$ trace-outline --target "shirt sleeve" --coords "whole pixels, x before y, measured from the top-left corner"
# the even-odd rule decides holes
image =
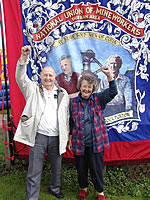
[[[99,92],[97,93],[98,99],[102,109],[103,111],[105,108],[107,103],[111,101],[117,94],[118,92],[117,93],[117,88],[115,80],[111,81],[109,83],[109,88],[105,89],[103,92]]]
[[[72,135],[72,132],[74,124],[72,116],[72,102],[70,98],[69,109],[69,114],[70,112],[69,121],[69,126],[70,128],[69,135]]]
[[[125,83],[124,94],[125,102],[126,106],[126,110],[130,110],[132,107],[132,90],[130,80],[127,80],[126,85]]]
[[[16,81],[20,89],[26,100],[30,97],[33,92],[34,90],[35,92],[36,83],[30,80],[28,76],[27,75],[27,65],[26,63],[23,65],[20,64],[19,60],[18,60],[16,68],[16,74],[15,72]]]

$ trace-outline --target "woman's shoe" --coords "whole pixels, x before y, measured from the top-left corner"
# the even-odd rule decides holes
[[[87,190],[87,191],[86,191],[82,189],[81,190],[78,196],[78,200],[84,200],[84,199],[88,193],[88,188]]]
[[[98,194],[98,200],[105,200],[105,195],[102,195]]]

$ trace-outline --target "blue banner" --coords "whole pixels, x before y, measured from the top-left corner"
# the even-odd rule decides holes
[[[150,134],[149,130],[150,126],[150,85],[149,81],[150,67],[150,2],[143,0],[130,0],[120,1],[110,0],[106,1],[94,0],[82,0],[84,1],[74,0],[20,0],[20,8],[22,25],[23,45],[31,44],[32,50],[28,65],[28,76],[34,81],[40,82],[40,72],[43,67],[48,65],[54,67],[56,74],[56,82],[62,87],[66,89],[71,97],[75,96],[78,92],[77,87],[78,80],[82,74],[87,72],[93,74],[99,82],[99,86],[98,91],[102,91],[109,86],[105,76],[101,71],[101,65],[112,65],[115,74],[118,91],[118,95],[108,104],[104,112],[105,119],[107,126],[109,137],[111,143],[115,142],[119,143],[126,142],[146,141],[150,140]],[[150,151],[146,150],[145,158],[150,158]],[[129,159],[135,158],[133,154]]]

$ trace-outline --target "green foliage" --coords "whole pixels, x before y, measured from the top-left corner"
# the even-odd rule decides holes
[[[134,179],[131,177],[132,173],[119,167],[115,169],[110,168],[112,167],[106,167],[106,174],[104,178],[105,180],[105,185],[104,189],[107,199],[108,200],[126,200],[124,199],[133,200],[146,200],[150,199],[150,179],[142,174],[138,174],[138,177]],[[0,200],[16,200],[25,199],[25,185],[26,173],[28,164],[28,160],[22,160],[16,159],[9,169],[6,169],[5,165],[4,154],[4,145],[1,136],[0,139],[0,196]],[[75,167],[73,163],[68,163],[64,162],[62,168],[62,190],[65,195],[64,200],[75,200],[80,190],[78,183],[78,179],[77,174]],[[40,193],[39,200],[55,200],[57,199],[48,193],[48,187],[50,179],[50,166],[48,161],[45,161],[44,163],[42,180],[41,183],[41,189]],[[86,200],[96,200],[96,193],[93,184],[89,175],[89,193],[87,196]]]
[[[4,146],[3,139],[4,138],[0,137],[0,169],[2,165],[3,166],[5,162]]]
[[[112,196],[117,194],[122,196],[127,195],[144,199],[150,199],[150,180],[149,178],[144,176],[141,174],[139,174],[137,178],[133,180],[131,178],[131,173],[129,172],[127,172],[121,168],[116,168],[116,170],[110,170],[112,169],[107,170],[105,178],[105,192],[110,195],[112,195]]]
[[[72,163],[64,163],[62,169],[62,188],[66,191],[70,192],[71,190],[74,191],[78,191],[79,189],[78,182],[77,173],[75,167]]]

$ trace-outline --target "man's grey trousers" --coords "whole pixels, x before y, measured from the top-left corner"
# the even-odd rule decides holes
[[[59,137],[57,136],[47,136],[37,133],[36,139],[34,147],[29,147],[29,162],[28,171],[26,179],[26,200],[38,200],[39,196],[41,179],[43,168],[43,164],[45,157],[45,155],[46,151],[48,155],[48,159],[51,165],[51,171],[50,186],[51,191],[58,193],[60,190],[61,185],[60,180],[61,174],[61,170],[62,156],[59,155]]]

